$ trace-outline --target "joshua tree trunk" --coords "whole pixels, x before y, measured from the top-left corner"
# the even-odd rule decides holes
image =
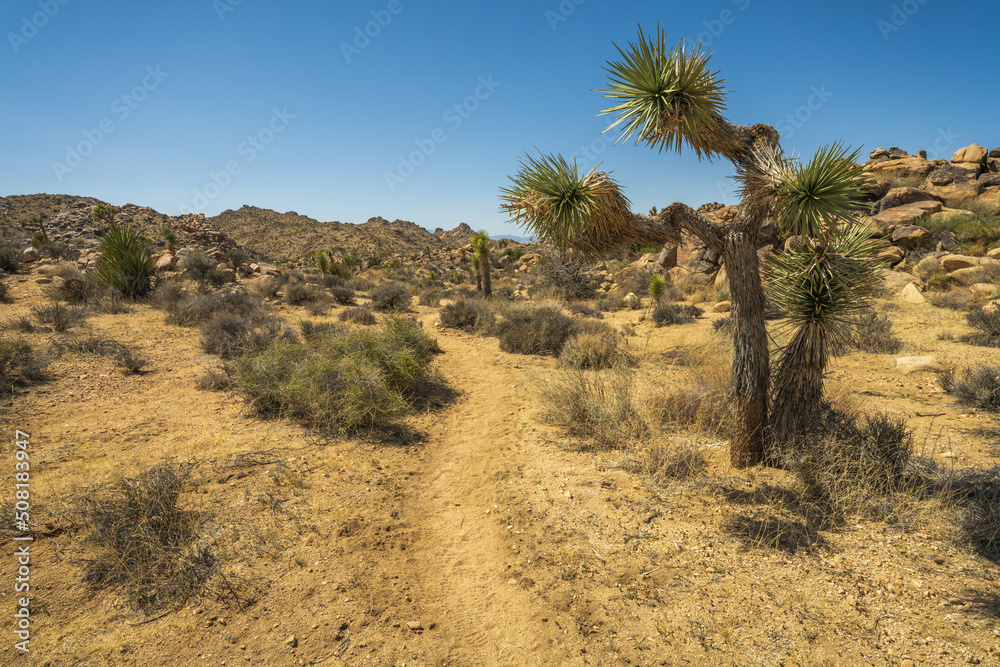
[[[823,375],[829,360],[827,340],[829,326],[825,323],[809,322],[801,325],[783,352],[777,373],[771,427],[771,443],[776,446],[789,441],[798,434],[822,399],[823,391]],[[769,459],[774,459],[777,452],[769,452]]]
[[[491,297],[492,292],[491,285],[491,264],[488,252],[487,253],[480,257],[480,270],[482,274],[482,289],[484,296],[488,298]]]

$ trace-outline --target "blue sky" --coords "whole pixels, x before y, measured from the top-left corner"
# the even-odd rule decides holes
[[[780,129],[785,150],[804,156],[837,139],[868,150],[893,145],[943,158],[968,143],[1000,147],[1000,87],[991,50],[1000,13],[996,0],[947,3],[939,0],[809,2],[746,0],[608,2],[604,0],[553,0],[488,3],[381,0],[341,3],[311,1],[193,0],[153,3],[100,0],[6,0],[1,11],[0,73],[7,103],[0,105],[0,195],[58,193],[94,196],[115,204],[137,203],[171,214],[192,210],[210,215],[246,204],[357,224],[375,215],[410,220],[430,229],[466,223],[498,234],[519,232],[499,210],[498,193],[527,151],[577,155],[581,164],[613,171],[638,212],[679,200],[695,206],[711,201],[735,203],[728,164],[623,144],[612,147],[617,134],[602,134],[610,119],[595,116],[610,103],[596,92],[607,84],[603,65],[642,28],[651,33],[659,23],[671,40],[704,40],[730,89],[727,115],[734,123],[769,123]]]

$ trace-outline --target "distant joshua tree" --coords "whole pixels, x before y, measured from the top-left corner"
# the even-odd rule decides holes
[[[473,235],[470,240],[472,245],[475,258],[478,259],[478,265],[477,284],[481,283],[483,293],[485,297],[490,297],[492,293],[491,282],[490,243],[489,233],[485,230],[481,230]]]
[[[724,157],[734,165],[741,198],[736,219],[723,225],[679,202],[649,215],[630,213],[630,204],[608,172],[595,168],[584,175],[559,155],[526,156],[509,186],[501,189],[502,205],[517,223],[528,227],[534,235],[561,248],[571,247],[592,256],[604,256],[630,241],[653,247],[678,242],[683,230],[722,256],[730,284],[734,350],[731,387],[734,411],[729,457],[735,467],[749,467],[762,461],[769,429],[770,363],[765,319],[765,294],[757,252],[759,233],[764,221],[773,216],[785,233],[810,239],[783,263],[775,263],[775,296],[798,304],[792,314],[797,329],[791,345],[782,352],[774,412],[780,432],[786,436],[802,416],[789,420],[789,413],[800,407],[808,414],[816,405],[831,332],[842,330],[843,314],[864,302],[870,285],[872,242],[868,230],[858,226],[854,211],[860,208],[862,168],[856,164],[858,156],[839,143],[819,150],[807,165],[787,157],[781,149],[777,131],[769,125],[735,126],[724,117],[726,92],[720,73],[709,68],[710,54],[682,43],[669,49],[660,29],[654,38],[639,32],[638,41],[619,51],[623,59],[608,64],[609,86],[602,92],[616,104],[601,113],[617,116],[606,132],[621,126],[620,142],[633,138],[661,151],[689,147],[698,158]],[[807,386],[808,394],[796,400],[792,392]],[[809,300],[824,314],[808,314]],[[802,381],[791,376],[808,368]]]

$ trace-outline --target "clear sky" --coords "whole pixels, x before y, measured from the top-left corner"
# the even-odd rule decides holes
[[[0,195],[55,193],[93,196],[115,204],[145,204],[170,215],[192,210],[210,215],[246,204],[357,224],[377,215],[410,220],[430,229],[467,223],[495,234],[519,233],[499,210],[498,192],[526,152],[556,152],[614,172],[638,212],[678,200],[695,206],[711,201],[735,203],[728,164],[628,145],[611,146],[618,135],[602,134],[610,119],[595,116],[610,103],[594,90],[606,87],[604,64],[642,28],[651,33],[659,23],[671,40],[702,39],[728,84],[728,117],[737,124],[770,123],[780,129],[784,149],[805,156],[836,139],[869,150],[892,145],[942,158],[968,143],[1000,147],[1000,76],[995,55],[1000,6],[995,0],[847,0],[830,2],[743,0],[610,2],[606,0],[510,0],[496,3],[377,0],[349,2],[238,0],[175,0],[171,3],[110,0],[5,0],[0,11],[0,73],[5,95],[0,110]]]

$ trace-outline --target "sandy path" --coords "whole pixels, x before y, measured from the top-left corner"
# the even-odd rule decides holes
[[[509,537],[503,502],[496,497],[498,470],[517,470],[540,455],[520,434],[518,409],[528,406],[522,388],[525,372],[514,368],[514,363],[498,351],[495,339],[481,339],[450,333],[439,341],[445,353],[438,362],[450,385],[463,392],[453,405],[424,423],[428,438],[421,482],[404,505],[408,522],[416,528],[412,559],[413,572],[420,573],[415,585],[418,603],[436,627],[445,664],[468,665],[498,665],[571,664],[569,649],[546,637],[550,613],[532,592],[521,587],[507,567],[516,560]]]

